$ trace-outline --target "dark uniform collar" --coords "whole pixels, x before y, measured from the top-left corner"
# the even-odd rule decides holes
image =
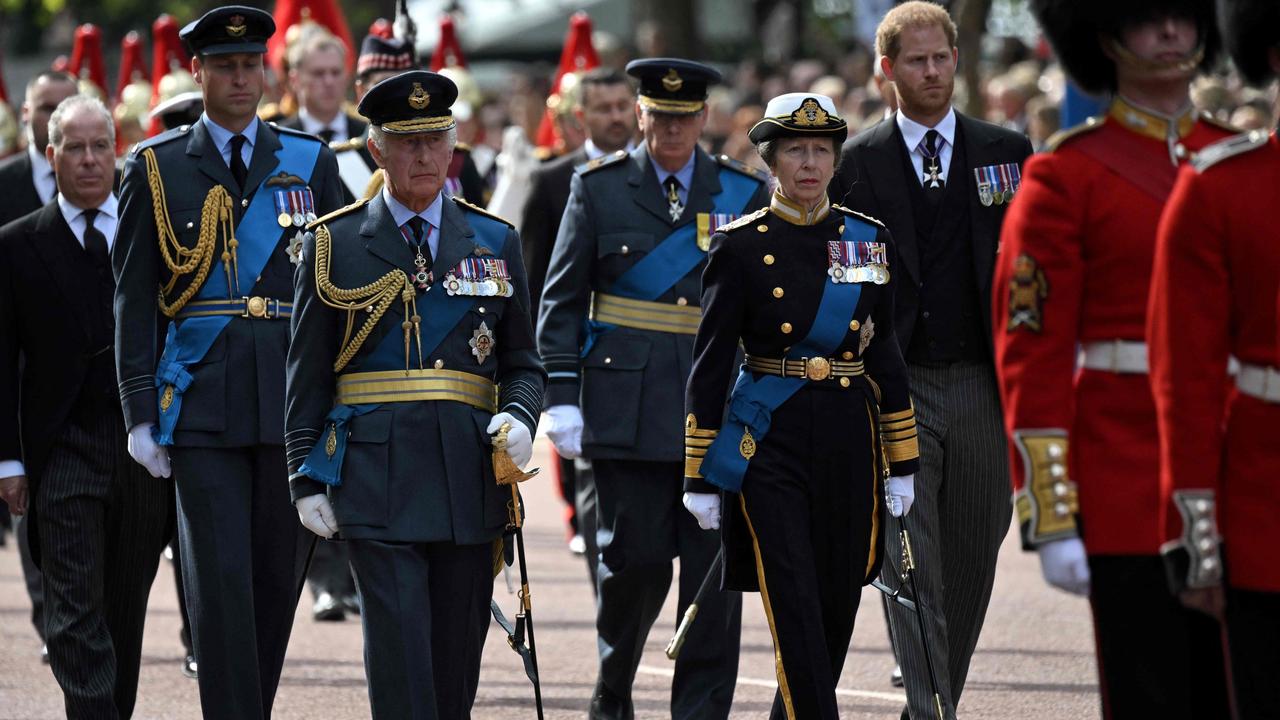
[[[1108,112],[1110,117],[1124,127],[1140,135],[1161,141],[1177,140],[1186,137],[1194,128],[1197,117],[1196,111],[1190,103],[1180,112],[1172,116],[1166,115],[1140,106],[1118,94],[1112,103]]]
[[[775,215],[792,224],[803,226],[814,225],[826,219],[830,212],[830,203],[828,198],[824,196],[821,203],[812,210],[807,211],[799,204],[785,197],[780,189],[774,191],[770,204],[770,209]]]

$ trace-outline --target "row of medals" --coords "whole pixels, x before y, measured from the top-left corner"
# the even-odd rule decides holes
[[[835,283],[852,283],[871,282],[878,285],[886,284],[889,280],[889,270],[883,265],[877,264],[851,267],[847,267],[837,264],[832,264],[828,270],[828,274]]]
[[[451,271],[445,277],[443,281],[446,292],[451,296],[457,295],[495,297],[510,297],[513,293],[513,286],[506,279],[491,277],[480,280],[460,279]],[[433,273],[427,269],[427,262],[419,247],[414,260],[416,270],[412,280],[421,292],[428,292],[433,282]]]
[[[312,212],[295,212],[291,214],[287,212],[281,212],[276,219],[278,223],[283,229],[292,226],[300,228],[308,223],[313,222],[317,219],[317,215]]]

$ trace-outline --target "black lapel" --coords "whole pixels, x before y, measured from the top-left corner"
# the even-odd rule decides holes
[[[998,226],[994,224],[1003,214],[997,209],[984,207],[978,197],[975,183],[968,195],[971,237],[974,249],[975,267],[980,292],[986,292],[989,288],[997,242]],[[1001,162],[994,152],[1001,138],[995,133],[989,132],[987,127],[957,112],[957,121],[961,128],[968,167],[960,170],[972,174],[973,169]]]
[[[22,207],[38,207],[42,205],[39,193],[35,185],[34,166],[29,155],[24,150],[19,161],[23,170],[21,175],[27,179],[18,192],[25,197]]]
[[[252,195],[258,187],[279,165],[279,160],[276,154],[282,147],[276,131],[264,122],[259,121],[245,187],[244,197]]]
[[[891,229],[898,257],[918,284],[920,277],[918,242],[910,196],[910,189],[906,183],[919,181],[915,178],[907,175],[904,170],[905,143],[896,123],[896,117],[891,116],[877,124],[865,145],[866,161],[869,177],[855,180],[868,183],[875,198],[880,215],[879,219]]]
[[[367,205],[368,213],[360,228],[360,233],[364,240],[365,246],[368,251],[393,267],[410,272],[411,268],[412,255],[408,252],[404,238],[396,224],[389,209],[383,199],[382,194],[378,193]]]
[[[209,134],[203,120],[198,120],[191,131],[186,150],[189,156],[198,157],[197,168],[215,183],[221,185],[229,191],[234,190],[237,186],[228,166]]]
[[[449,198],[442,203],[441,222],[442,227],[436,256],[433,266],[436,278],[442,277],[465,257],[473,252],[476,246],[474,239],[474,232],[461,209]]]
[[[636,204],[652,214],[668,226],[673,225],[666,200],[661,191],[657,175],[647,154],[646,148],[643,144],[631,153],[630,160],[631,166],[627,180],[628,184],[633,188],[632,196]]]
[[[93,310],[91,303],[98,302],[97,279],[81,271],[86,268],[84,252],[64,218],[57,202],[53,201],[42,208],[38,216],[31,245],[47,266],[50,275],[70,305],[77,309],[76,317],[87,337],[92,333],[90,314]]]
[[[721,192],[721,184],[719,180],[719,164],[700,148],[695,151],[695,163],[691,187],[688,193],[684,211],[678,224],[682,224],[695,220],[697,213],[711,213],[714,209],[712,196]]]

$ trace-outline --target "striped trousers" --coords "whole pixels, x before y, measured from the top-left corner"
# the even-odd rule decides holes
[[[925,612],[924,621],[944,717],[954,718],[991,596],[999,547],[1010,526],[1012,510],[1008,458],[999,397],[992,366],[986,364],[937,367],[908,365],[919,436],[921,467],[915,479],[915,503],[906,519],[916,566],[915,580]],[[933,689],[916,614],[891,603],[890,626],[907,689],[909,716],[918,720],[935,719]],[[886,532],[886,561],[881,576],[890,587],[898,587],[902,553],[898,522],[892,519]]]
[[[45,598],[45,628],[51,668],[63,692],[67,717],[106,720],[130,717],[134,709],[148,594],[174,523],[174,494],[172,480],[153,478],[129,457],[123,422],[118,413],[105,412],[81,424],[70,422],[55,443],[38,487],[36,504]]]

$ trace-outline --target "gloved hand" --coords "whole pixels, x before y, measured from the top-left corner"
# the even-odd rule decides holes
[[[132,428],[129,432],[127,447],[129,455],[155,478],[168,478],[171,474],[170,460],[166,449],[157,444],[152,435],[153,423],[140,423]]]
[[[721,508],[721,499],[719,493],[704,493],[684,492],[682,500],[683,504],[686,508],[697,520],[699,527],[704,530],[714,530],[720,528]]]
[[[891,516],[901,518],[907,515],[914,502],[914,474],[905,476],[890,477],[885,489],[887,508]]]
[[[507,451],[510,456],[517,466],[523,469],[532,457],[532,439],[529,431],[525,424],[516,420],[510,413],[503,412],[493,416],[486,430],[488,434],[492,435],[496,434],[504,423],[509,423]]]
[[[581,440],[583,428],[583,419],[580,409],[576,406],[565,404],[550,407],[545,411],[549,421],[547,427],[547,434],[561,457],[568,459],[575,459],[581,455]]]
[[[1087,596],[1090,588],[1090,574],[1083,542],[1077,538],[1067,538],[1046,543],[1038,547],[1043,577],[1050,585],[1072,594]]]
[[[304,527],[322,538],[331,538],[338,530],[338,525],[331,506],[325,494],[321,493],[307,496],[296,501],[295,506],[300,520]]]

